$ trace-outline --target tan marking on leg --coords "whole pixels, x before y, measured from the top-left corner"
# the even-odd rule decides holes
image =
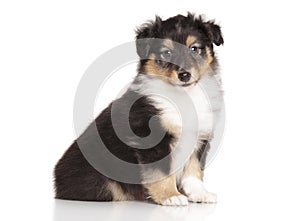
[[[113,181],[108,184],[108,188],[111,192],[113,200],[114,201],[123,201],[134,200],[134,197],[126,193],[125,194],[121,187],[117,182]]]
[[[161,180],[162,180],[166,179],[169,175],[164,173],[160,170],[156,169],[144,169],[143,172],[142,177],[143,175],[143,183],[144,185],[149,184],[160,181]]]
[[[182,195],[178,192],[176,184],[176,178],[174,174],[173,174],[162,180],[152,183],[146,184],[144,185],[147,190],[153,201],[159,204],[161,204],[166,200],[171,197],[175,196],[179,196]]]
[[[207,61],[208,64],[211,64],[212,63],[214,59],[210,50],[208,47],[206,47]]]
[[[196,153],[195,151],[191,156],[189,160],[185,166],[183,172],[183,174],[182,179],[189,176],[194,176],[200,179],[200,180],[204,180],[203,179],[204,174],[200,167],[200,163]]]
[[[216,203],[217,199],[216,195],[207,191],[204,187],[202,182],[203,180],[203,170],[201,170],[199,161],[196,153],[195,151],[191,157],[190,157],[189,161],[184,169],[182,180],[181,180],[179,185],[180,187],[180,192],[187,196],[188,200],[192,202],[212,203]]]
[[[189,35],[186,40],[186,46],[189,47],[193,45],[191,44],[194,44],[197,40],[197,38],[195,36]]]

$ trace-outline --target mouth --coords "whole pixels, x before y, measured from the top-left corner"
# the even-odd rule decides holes
[[[188,87],[194,85],[198,83],[198,81],[193,81],[195,82],[186,83],[179,85],[183,87]]]

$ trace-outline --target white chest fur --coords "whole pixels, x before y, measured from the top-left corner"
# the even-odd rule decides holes
[[[212,134],[213,128],[213,114],[209,98],[200,84],[193,85],[189,87],[176,87],[162,83],[166,85],[161,85],[161,81],[159,85],[158,83],[155,88],[153,86],[148,92],[152,91],[148,95],[152,100],[155,104],[155,107],[161,110],[160,120],[164,128],[169,132],[176,136],[182,136],[186,133],[196,133],[201,136],[208,136]]]
[[[187,87],[180,87],[172,85],[160,79],[147,76],[139,76],[138,84],[132,84],[131,89],[150,98],[153,101],[156,108],[160,109],[161,113],[159,117],[164,128],[169,132],[175,135],[182,135],[182,133],[196,133],[201,136],[210,136],[213,132],[214,123],[215,116],[219,110],[219,99],[222,95],[220,85],[214,76],[204,78],[197,84]]]
[[[162,97],[155,98],[158,107],[162,110],[161,121],[163,125],[167,130],[176,135],[183,135],[186,133],[196,133],[199,135],[208,135],[212,133],[213,129],[213,115],[211,105],[208,97],[203,89],[200,84],[198,84],[185,88],[177,88],[177,90],[180,90],[180,94],[173,96],[174,100],[167,100],[166,98]]]

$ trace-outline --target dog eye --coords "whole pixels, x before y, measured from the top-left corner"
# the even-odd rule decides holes
[[[190,48],[190,51],[193,53],[197,53],[197,55],[200,51],[200,48],[195,46],[194,46]]]
[[[165,50],[161,52],[161,56],[164,58],[170,58],[172,56],[172,52],[169,50]]]

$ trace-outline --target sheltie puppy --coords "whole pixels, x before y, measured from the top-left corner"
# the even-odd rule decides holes
[[[216,203],[216,195],[207,191],[202,184],[206,158],[214,132],[214,122],[213,112],[216,111],[199,85],[207,77],[215,77],[218,73],[218,62],[214,53],[213,47],[223,44],[223,39],[220,27],[211,21],[205,21],[199,16],[188,13],[187,17],[180,14],[163,21],[159,16],[153,21],[144,24],[136,30],[136,44],[137,52],[140,58],[137,75],[125,93],[110,104],[69,148],[58,162],[54,170],[56,198],[70,200],[99,201],[149,200],[161,205],[186,205],[190,202]],[[122,162],[114,164],[118,160],[108,160],[111,155]],[[216,96],[222,96],[221,91],[216,91]],[[91,132],[94,127],[97,136]],[[124,168],[128,163],[130,169]],[[188,99],[193,105],[189,105]],[[189,128],[193,124],[197,126]]]

